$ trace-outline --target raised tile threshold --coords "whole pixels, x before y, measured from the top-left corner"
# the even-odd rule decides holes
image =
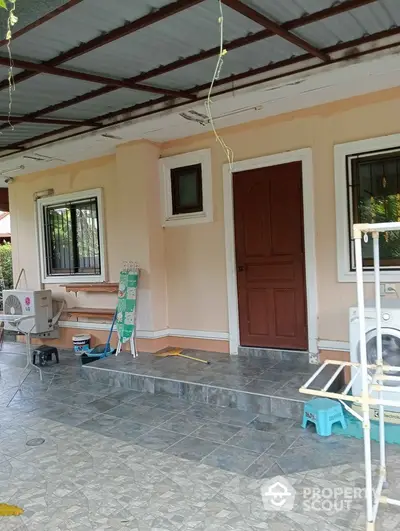
[[[298,392],[299,387],[315,372],[316,366],[305,363],[304,359],[297,360],[293,359],[288,360],[280,358],[280,361],[262,358],[241,356],[233,357],[221,354],[189,351],[190,355],[209,360],[211,365],[179,358],[161,358],[145,353],[134,359],[131,355],[124,353],[117,357],[113,356],[82,366],[82,376],[92,382],[100,382],[106,385],[156,394],[163,393],[192,401],[263,414],[271,414],[284,418],[299,420],[302,415],[304,402],[311,398]],[[332,374],[331,369],[320,374],[316,387],[328,381]]]

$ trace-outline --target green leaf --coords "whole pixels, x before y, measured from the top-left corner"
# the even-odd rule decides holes
[[[4,0],[0,0],[0,7],[6,9],[7,9],[6,1]]]

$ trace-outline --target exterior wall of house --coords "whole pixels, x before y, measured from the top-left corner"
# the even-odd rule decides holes
[[[158,145],[147,142],[135,142],[118,147],[115,155],[20,177],[10,186],[10,206],[12,215],[14,258],[14,272],[16,277],[22,267],[26,270],[26,285],[32,288],[40,286],[38,265],[33,193],[48,188],[54,188],[56,194],[101,187],[104,191],[108,281],[117,281],[122,260],[137,260],[143,269],[139,295],[138,330],[162,337],[162,331],[168,328],[198,337],[228,334],[228,324],[224,224],[222,167],[226,161],[224,153],[209,133]],[[313,151],[318,302],[318,337],[325,342],[348,342],[348,308],[356,299],[355,284],[337,282],[333,149],[335,144],[399,132],[398,115],[400,88],[375,93],[253,122],[221,131],[227,144],[233,149],[237,161],[310,147]],[[214,222],[194,225],[162,228],[159,197],[158,158],[206,148],[212,151]],[[65,295],[64,289],[51,284],[51,289],[67,298],[68,306],[113,307],[116,296],[93,294]],[[227,351],[227,341],[197,341],[196,346]],[[190,339],[167,338],[165,344],[187,343]]]

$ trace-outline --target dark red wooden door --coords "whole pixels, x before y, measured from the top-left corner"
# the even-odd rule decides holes
[[[259,169],[234,173],[233,180],[237,277],[239,306],[240,342],[242,346],[248,346],[306,350],[308,346],[307,335],[306,297],[302,187],[302,164],[295,162]]]

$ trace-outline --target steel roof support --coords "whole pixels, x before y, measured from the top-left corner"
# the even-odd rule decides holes
[[[351,10],[378,1],[376,0],[345,0],[344,2],[323,10],[283,23],[282,27],[287,30],[295,29]],[[131,83],[138,83],[149,79],[178,69],[215,56],[219,51],[219,47],[215,47],[210,49],[172,62],[166,65],[161,66],[128,79]],[[81,103],[117,90],[120,87],[110,86],[105,86],[89,92],[44,108],[40,110],[25,115],[30,118],[35,118]],[[226,50],[234,50],[274,35],[270,30],[263,30],[254,34],[239,38],[225,44]],[[25,120],[20,116],[14,123],[21,123]],[[0,130],[7,126],[0,126]],[[298,56],[303,59],[305,56]],[[2,85],[0,82],[0,90]]]
[[[50,12],[41,17],[30,24],[20,29],[13,32],[12,39],[13,41],[19,37],[40,26],[46,22],[65,12],[66,11],[71,8],[82,2],[84,0],[69,0],[69,1]],[[8,42],[6,38],[0,41],[0,46],[4,46]]]
[[[89,41],[81,44],[63,53],[58,56],[43,63],[48,66],[57,66],[89,52],[135,32],[176,14],[204,1],[205,0],[176,0],[140,18],[116,28]],[[28,72],[22,72],[14,76],[14,83],[17,84],[36,75],[36,73]],[[0,91],[8,88],[8,80],[0,82]]]
[[[342,43],[323,49],[327,53],[331,53],[348,50],[350,53],[341,57],[331,61],[332,64],[343,62],[377,52],[398,47],[400,43],[392,43],[362,51],[358,51],[356,47],[363,43],[373,42],[385,37],[392,36],[400,34],[400,27],[397,27],[347,42],[348,43]],[[288,59],[250,71],[230,76],[216,81],[215,87],[276,70],[283,67],[300,63],[313,57],[309,54],[305,54],[292,59]],[[145,102],[133,106],[108,113],[91,119],[91,121],[101,122],[111,119],[120,115],[130,113],[140,109],[145,109],[152,105],[171,101],[170,97],[166,96],[149,102]],[[67,126],[57,131],[42,134],[19,143],[16,143],[0,148],[1,151],[10,150],[25,150],[28,143],[42,140],[58,134],[70,131],[78,127],[87,126],[92,126],[86,120],[78,126]],[[321,67],[321,63],[316,63],[282,74],[280,74],[264,79],[251,82],[244,86],[248,87],[274,80],[280,79],[293,74],[310,71]],[[113,123],[93,127],[94,129],[111,125],[116,125],[131,119],[129,117]],[[139,117],[155,114],[160,110],[150,110],[142,113]],[[179,107],[181,104],[174,102],[164,109],[171,109]],[[203,90],[208,87],[208,83],[200,86],[195,87],[194,90],[199,91]],[[217,96],[231,91],[231,88],[216,92]],[[201,101],[205,98],[197,96],[195,101]],[[72,134],[64,138],[70,138],[81,133]],[[132,118],[138,118],[138,115]]]
[[[56,76],[96,83],[114,87],[130,89],[158,94],[167,95],[174,97],[180,97],[193,99],[193,95],[182,91],[167,89],[134,83],[128,80],[121,80],[94,74],[50,66],[40,63],[34,63],[30,61],[17,59],[13,58],[13,67],[29,70],[36,72]],[[9,66],[9,57],[0,57],[0,65]]]
[[[330,60],[329,56],[300,37],[289,31],[279,24],[255,10],[251,7],[245,4],[240,0],[222,0],[223,3],[232,9],[262,26],[276,35],[281,37],[287,41],[303,49],[312,55],[320,59],[324,62],[329,62]]]
[[[83,121],[84,120],[71,120],[67,119],[45,118],[26,118],[23,122],[32,123],[44,124],[57,125],[70,125],[78,127],[81,125],[87,125],[87,120]],[[0,122],[10,122],[13,126],[18,117],[13,116],[9,117],[4,115],[0,115]],[[94,126],[102,125],[94,120],[93,119],[92,124]]]

